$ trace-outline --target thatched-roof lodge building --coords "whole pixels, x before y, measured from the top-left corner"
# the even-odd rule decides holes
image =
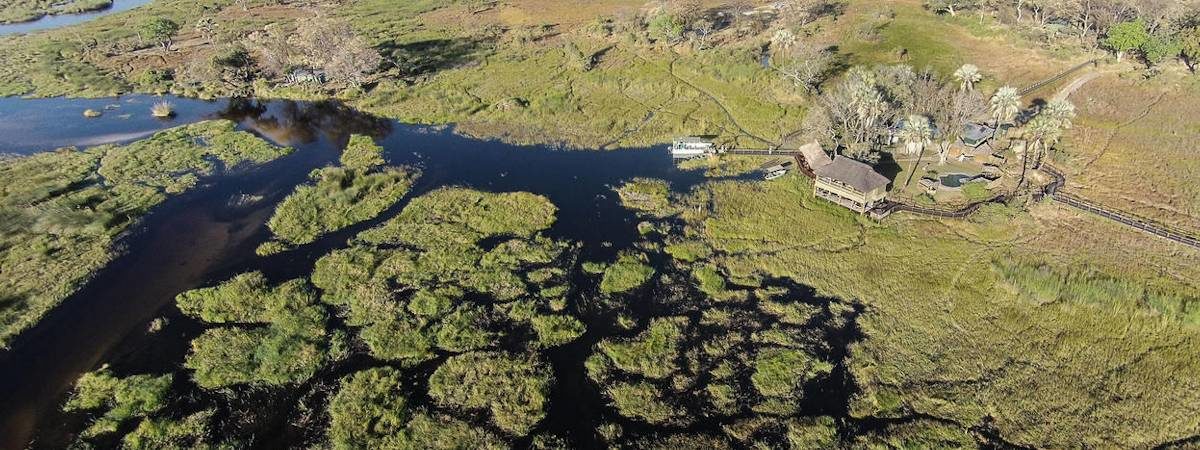
[[[839,155],[831,163],[813,169],[816,176],[815,187],[816,196],[830,201],[860,213],[864,213],[870,210],[886,197],[886,188],[890,180],[876,172],[867,164]]]
[[[798,150],[800,154],[800,161],[802,169],[807,173],[813,174],[816,169],[832,163],[832,161],[823,149],[820,143],[815,140],[808,144],[801,146]]]

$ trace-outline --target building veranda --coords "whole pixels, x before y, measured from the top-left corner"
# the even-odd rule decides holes
[[[870,165],[839,155],[829,163],[813,168],[815,179],[814,187],[816,196],[830,201],[860,213],[866,213],[885,199],[887,185],[891,182],[888,178],[876,172]]]

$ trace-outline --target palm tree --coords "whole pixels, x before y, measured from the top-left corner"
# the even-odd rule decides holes
[[[1021,109],[1020,97],[1016,88],[1009,86],[1004,86],[997,90],[990,100],[989,105],[989,111],[991,116],[995,121],[995,125],[993,131],[993,137],[1001,124],[1010,123],[1015,120]]]
[[[925,147],[931,143],[932,135],[932,128],[928,118],[920,115],[911,115],[906,118],[903,127],[899,130],[898,137],[905,143],[906,153],[919,155],[923,153]]]
[[[961,90],[966,91],[973,91],[976,83],[982,80],[983,77],[978,67],[971,64],[965,64],[954,72],[953,76],[959,81]]]
[[[794,33],[787,29],[780,29],[772,36],[771,43],[772,47],[785,50],[790,48],[797,43],[797,38]]]
[[[1061,138],[1064,129],[1060,121],[1048,115],[1043,113],[1031,120],[1027,126],[1027,135],[1030,141],[1029,147],[1029,152],[1036,152],[1034,169],[1040,167],[1045,154],[1049,148],[1053,147]]]
[[[1076,110],[1074,105],[1066,100],[1055,100],[1047,104],[1042,110],[1039,115],[1046,115],[1048,120],[1052,121],[1062,130],[1070,129],[1073,125],[1073,120],[1076,116]]]

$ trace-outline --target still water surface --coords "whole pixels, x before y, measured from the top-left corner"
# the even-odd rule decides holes
[[[76,377],[106,362],[119,361],[142,372],[161,373],[177,370],[197,329],[175,310],[172,300],[178,293],[221,281],[237,273],[260,269],[275,282],[309,275],[316,258],[345,245],[346,239],[400,211],[402,202],[376,220],[355,226],[293,251],[263,259],[253,254],[256,246],[270,237],[264,224],[276,205],[315,168],[334,164],[350,133],[372,135],[385,149],[389,164],[419,167],[423,174],[410,198],[443,186],[461,186],[490,191],[530,191],[546,196],[560,209],[550,236],[582,242],[582,260],[607,260],[637,240],[636,218],[621,206],[611,188],[633,177],[665,178],[681,191],[704,180],[702,173],[677,170],[663,148],[610,151],[570,151],[541,146],[518,146],[460,136],[447,127],[416,126],[375,118],[332,103],[233,100],[205,101],[170,98],[179,114],[169,122],[150,118],[148,108],[158,97],[134,96],[116,99],[88,100],[42,99],[0,99],[0,153],[27,154],[64,146],[83,146],[134,141],[161,129],[210,118],[226,118],[271,141],[298,149],[291,155],[255,168],[232,170],[205,180],[201,187],[171,199],[151,212],[122,242],[127,252],[33,328],[19,337],[11,350],[0,355],[0,448],[22,448],[32,441],[35,449],[67,446],[70,430],[79,427],[57,409]],[[548,423],[590,427],[587,417],[596,408],[572,394],[553,404]],[[572,384],[583,390],[582,359],[568,356],[554,362],[562,385]],[[147,333],[148,323],[156,317],[169,317],[173,324],[160,333]],[[99,119],[84,119],[81,110],[114,105]],[[570,351],[586,353],[588,343]]]

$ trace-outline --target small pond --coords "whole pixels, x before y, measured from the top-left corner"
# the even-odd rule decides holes
[[[941,185],[947,188],[955,189],[960,188],[976,176],[962,173],[954,173],[952,174],[948,174],[941,176],[939,180]]]
[[[0,25],[0,36],[14,34],[24,34],[38,31],[63,27],[85,22],[100,17],[132,9],[149,3],[153,0],[114,0],[112,6],[101,10],[74,14],[48,15],[33,21],[12,24]]]

